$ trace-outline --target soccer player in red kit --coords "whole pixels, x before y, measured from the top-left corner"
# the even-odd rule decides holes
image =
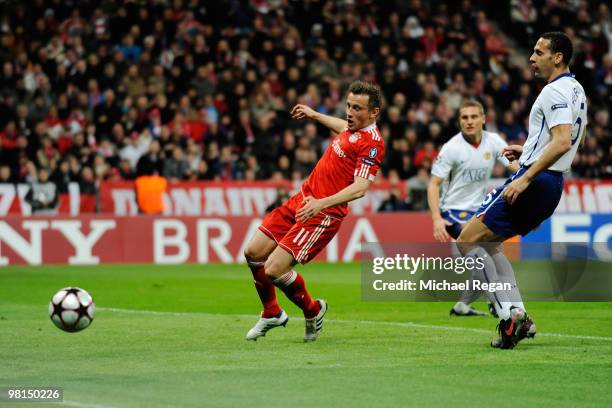
[[[381,110],[382,95],[379,86],[357,80],[349,86],[346,98],[346,120],[324,115],[304,105],[298,104],[290,111],[294,119],[307,118],[319,122],[337,134],[328,148],[302,186],[301,191],[287,200],[283,205],[266,216],[261,225],[245,249],[245,257],[253,275],[256,288],[263,306],[263,311],[257,323],[246,335],[247,340],[254,340],[265,335],[270,329],[287,324],[288,316],[277,303],[275,287],[283,291],[290,300],[303,310],[305,318],[305,332],[304,341],[315,341],[322,329],[324,316],[327,310],[327,303],[320,299],[313,299],[306,289],[304,279],[292,268],[298,263],[305,264],[315,257],[335,235],[348,211],[348,202],[363,197],[374,179],[384,157],[384,144],[375,122]]]

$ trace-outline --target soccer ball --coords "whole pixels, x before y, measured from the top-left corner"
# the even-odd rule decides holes
[[[78,332],[88,327],[93,320],[95,311],[95,305],[92,298],[88,292],[78,287],[68,287],[60,290],[52,297],[49,306],[49,314],[51,319],[56,326],[61,329],[68,332]]]

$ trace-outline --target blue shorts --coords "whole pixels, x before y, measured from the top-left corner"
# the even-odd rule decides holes
[[[457,238],[461,232],[463,224],[465,224],[474,215],[474,211],[458,210],[451,209],[446,211],[441,212],[441,216],[446,220],[453,224],[446,227],[446,230],[453,239],[457,239]]]
[[[517,235],[525,235],[537,227],[553,214],[560,200],[563,190],[564,180],[561,172],[545,170],[538,174],[525,191],[519,195],[514,204],[510,205],[502,198],[501,194],[507,185],[524,174],[527,168],[522,167],[511,176],[503,185],[491,191],[482,204],[476,214],[489,229],[502,237],[507,238]]]

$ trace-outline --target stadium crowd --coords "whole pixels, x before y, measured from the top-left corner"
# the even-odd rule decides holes
[[[330,141],[330,133],[316,124],[293,121],[287,112],[297,103],[304,103],[326,113],[344,116],[343,94],[350,81],[361,78],[381,84],[387,106],[378,122],[387,147],[382,176],[394,183],[407,179],[410,186],[426,186],[430,167],[441,145],[457,132],[457,109],[463,98],[478,98],[486,107],[486,129],[499,132],[510,143],[523,143],[530,106],[544,84],[535,82],[526,59],[539,33],[559,29],[569,34],[576,45],[573,69],[590,99],[589,135],[574,164],[573,177],[606,178],[612,174],[612,153],[609,112],[612,82],[612,23],[609,6],[603,1],[557,0],[493,2],[466,0],[456,2],[339,0],[116,1],[33,0],[24,2],[10,1],[0,3],[0,65],[0,182],[34,182],[40,177],[49,177],[63,193],[70,181],[80,182],[81,192],[94,194],[100,180],[128,180],[155,170],[170,180],[300,180],[307,176]],[[521,46],[524,59],[516,58],[513,43]],[[494,175],[503,176],[501,166]]]

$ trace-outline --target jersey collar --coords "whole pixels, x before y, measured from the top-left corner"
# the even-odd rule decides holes
[[[460,132],[462,138],[464,142],[476,149],[478,149],[481,144],[482,144],[484,137],[484,130],[481,135],[481,137],[480,142],[476,144],[472,143],[464,136],[462,132]]]
[[[373,123],[361,129],[359,129],[354,133],[359,132],[367,132],[376,128],[376,122],[373,122]]]
[[[555,82],[555,81],[564,77],[568,77],[575,78],[575,74],[573,73],[564,73],[562,74],[561,74],[551,81],[549,83]]]

